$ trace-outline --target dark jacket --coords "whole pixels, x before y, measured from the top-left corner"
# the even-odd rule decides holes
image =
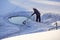
[[[34,16],[32,15],[36,14],[36,22],[41,22],[41,16],[39,15],[41,15],[39,11],[37,9],[33,8],[34,13],[30,16]]]
[[[33,7],[34,13],[33,12],[32,17],[35,13],[37,15],[35,16],[40,16],[40,14],[38,10],[34,8]]]

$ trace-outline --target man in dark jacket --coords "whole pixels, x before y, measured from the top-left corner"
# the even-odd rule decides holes
[[[36,22],[41,22],[41,15],[39,11],[35,8],[33,8],[34,13],[30,16],[34,16],[32,15],[36,14]]]

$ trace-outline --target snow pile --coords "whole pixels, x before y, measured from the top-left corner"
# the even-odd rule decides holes
[[[44,19],[48,19],[53,18],[59,20],[60,19],[60,15],[59,14],[47,13],[45,14],[43,14],[42,17]]]
[[[54,23],[52,22],[60,21],[60,15],[59,14],[47,13],[43,15],[42,16],[42,21],[47,24]]]

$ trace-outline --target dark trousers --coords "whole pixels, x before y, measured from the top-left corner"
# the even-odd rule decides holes
[[[41,18],[40,15],[37,15],[36,18],[36,22],[41,22]]]

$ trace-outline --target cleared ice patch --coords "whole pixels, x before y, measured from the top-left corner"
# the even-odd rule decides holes
[[[8,19],[11,23],[18,24],[22,24],[22,22],[28,19],[27,17],[13,17]],[[30,20],[31,19],[29,19],[29,20]]]

